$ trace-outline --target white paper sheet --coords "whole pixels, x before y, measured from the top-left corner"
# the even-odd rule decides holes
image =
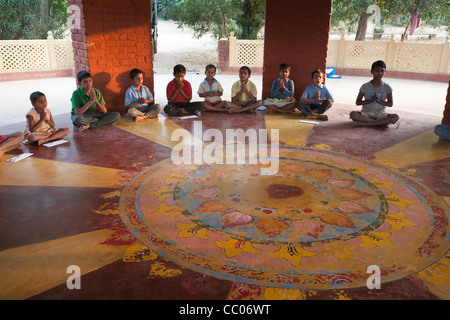
[[[69,142],[68,140],[64,140],[63,139],[54,141],[44,144],[42,145],[46,147],[51,147],[55,146]]]
[[[9,162],[17,162],[22,160],[34,154],[32,153],[23,153],[19,155],[14,157],[7,160]]]

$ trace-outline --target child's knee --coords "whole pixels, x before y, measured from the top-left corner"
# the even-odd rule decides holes
[[[361,113],[357,111],[352,111],[350,114],[350,118],[354,121],[358,121],[360,119]]]
[[[39,135],[33,134],[29,134],[27,138],[29,143],[38,142],[36,141],[40,140],[41,137],[37,136]]]
[[[70,133],[70,129],[68,128],[62,128],[61,130],[64,135],[66,135]]]
[[[391,113],[390,118],[392,121],[392,123],[394,123],[398,121],[399,120],[399,116],[396,114],[392,114]]]

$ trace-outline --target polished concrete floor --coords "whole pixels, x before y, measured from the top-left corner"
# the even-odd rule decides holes
[[[450,277],[449,266],[450,142],[439,139],[432,130],[442,119],[438,116],[399,111],[400,124],[384,129],[353,127],[347,115],[355,106],[337,103],[327,113],[330,120],[316,125],[299,123],[299,116],[263,112],[240,114],[205,113],[197,119],[159,118],[136,123],[124,116],[116,125],[80,132],[71,123],[69,113],[55,116],[57,127],[70,127],[71,132],[65,139],[70,142],[50,148],[26,145],[5,155],[0,164],[0,299],[191,299],[195,300],[256,299],[330,300],[341,299],[450,299]],[[268,194],[270,199],[253,194],[253,179],[264,179],[256,173],[247,175],[239,164],[227,169],[214,165],[188,169],[170,165],[171,151],[179,143],[170,138],[175,129],[194,131],[194,121],[201,121],[203,131],[215,128],[225,136],[228,129],[279,129],[281,175],[273,178],[273,187],[294,179],[284,194]],[[216,228],[206,217],[232,212],[209,202],[209,211],[194,218],[192,211],[201,212],[192,202],[202,199],[224,202],[229,193],[236,193],[228,203],[236,202],[234,219],[221,217],[228,225]],[[360,204],[353,200],[351,208],[336,205],[337,209],[324,213],[320,207],[343,197],[344,184],[350,180],[357,181],[349,199],[373,199]],[[283,228],[294,219],[279,212],[299,205],[296,215],[309,215],[308,224],[296,219],[297,240]],[[364,280],[371,275],[365,271],[369,264],[380,266],[381,289],[368,289]],[[370,206],[385,212],[363,228],[357,229],[362,217]],[[242,205],[244,197],[251,203],[261,202],[261,207],[270,220]],[[0,133],[23,131],[24,122],[1,126]],[[77,284],[70,266],[79,267],[81,289],[69,289],[67,283]],[[6,160],[24,152],[34,153],[30,158],[14,163]],[[285,246],[296,249],[283,256],[279,254]],[[332,227],[332,235],[326,238],[324,232]],[[262,222],[249,228],[248,221]],[[350,227],[358,232],[344,235]],[[195,226],[184,232],[186,224]],[[312,210],[322,216],[311,216]]]

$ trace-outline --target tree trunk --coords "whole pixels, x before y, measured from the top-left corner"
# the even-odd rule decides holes
[[[356,34],[355,41],[365,41],[366,34],[368,22],[369,17],[373,14],[371,14],[364,12],[360,15],[360,19],[358,24],[358,28]]]
[[[40,11],[39,28],[42,29],[47,27],[49,18],[49,4],[48,0],[44,0],[42,1],[41,2]],[[48,31],[50,30],[45,30]]]

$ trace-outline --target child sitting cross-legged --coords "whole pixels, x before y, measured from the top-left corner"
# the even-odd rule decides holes
[[[33,107],[29,111],[26,116],[27,122],[25,135],[30,143],[36,143],[39,145],[52,141],[60,139],[69,134],[70,130],[69,128],[56,128],[51,112],[47,107],[47,103],[46,96],[42,92],[36,91],[29,96]]]

